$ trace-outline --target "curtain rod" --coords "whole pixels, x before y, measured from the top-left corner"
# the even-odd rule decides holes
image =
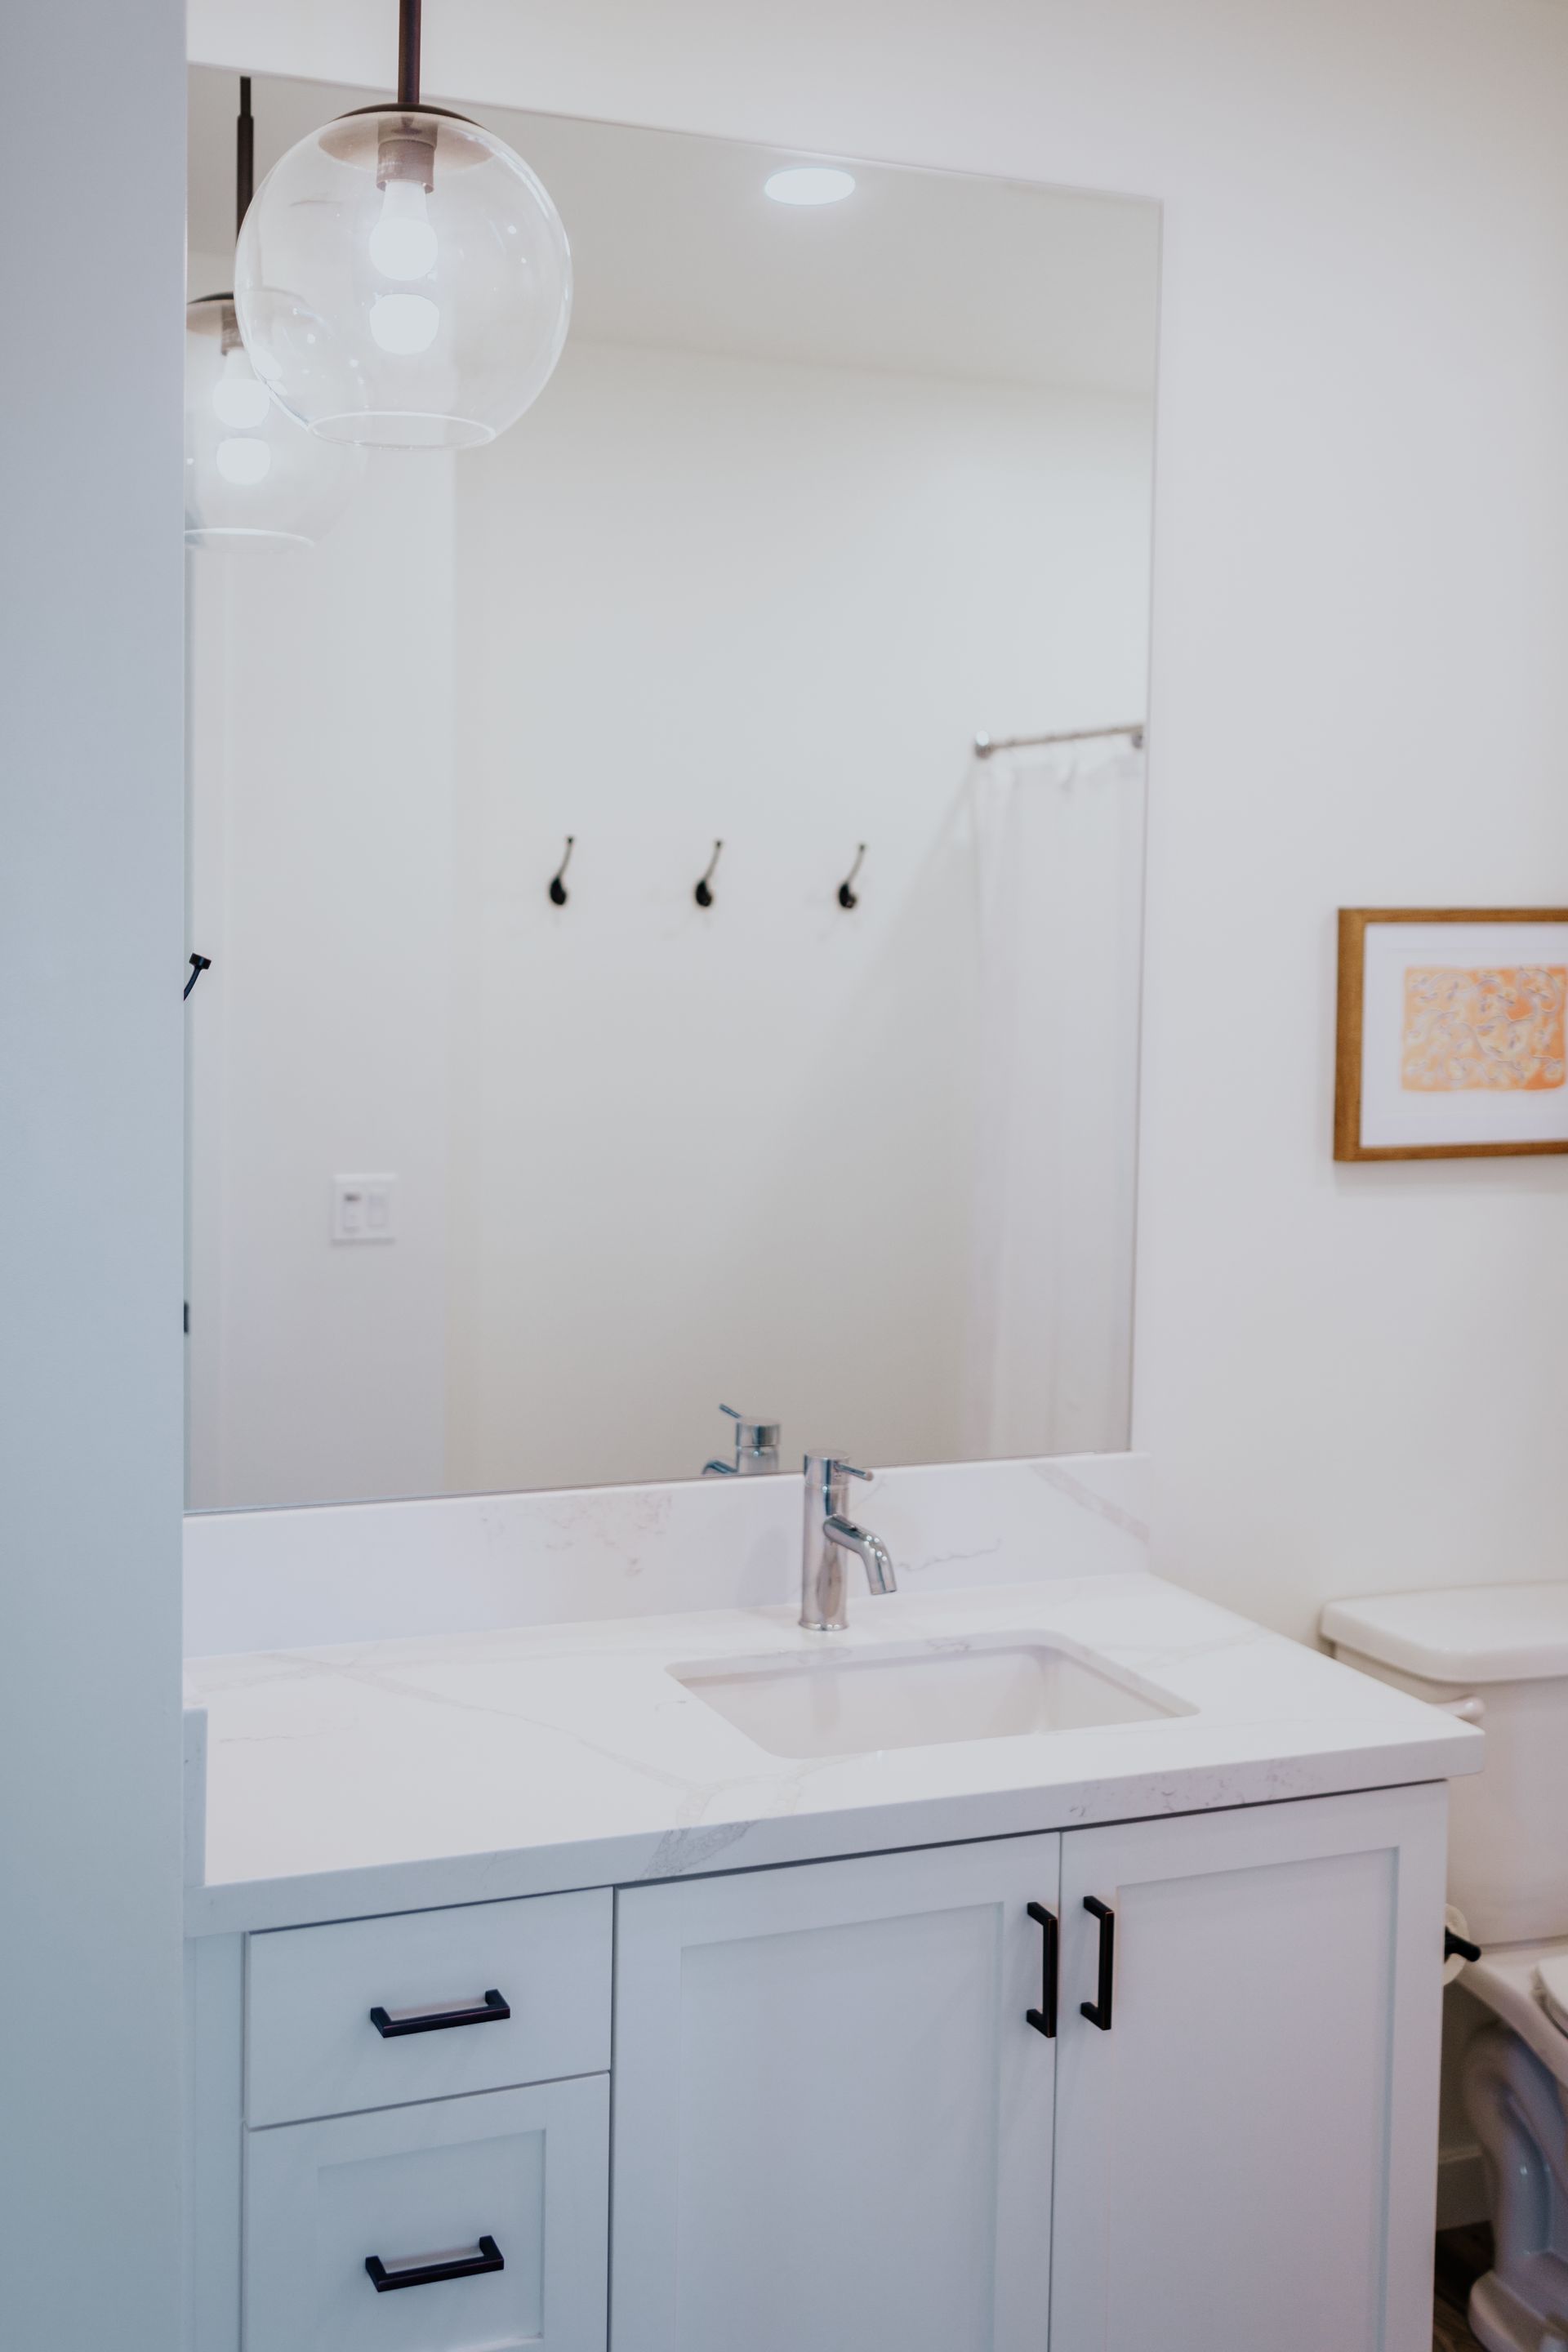
[[[1133,749],[1143,749],[1145,722],[1131,722],[1127,724],[1037,735],[994,739],[981,733],[974,738],[973,750],[975,757],[984,760],[997,752],[1030,748],[1037,748],[1123,736],[1131,737]]]

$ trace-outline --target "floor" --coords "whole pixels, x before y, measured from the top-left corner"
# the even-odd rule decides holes
[[[1492,2263],[1491,2231],[1486,2223],[1439,2232],[1436,2242],[1436,2289],[1434,2316],[1433,2352],[1479,2352],[1478,2342],[1466,2323],[1466,2309],[1470,2284]]]

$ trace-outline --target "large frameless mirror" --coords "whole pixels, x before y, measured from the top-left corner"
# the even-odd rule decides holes
[[[320,531],[212,533],[191,551],[190,690],[190,992],[189,1491],[195,1507],[683,1478],[733,1453],[721,1403],[780,1428],[783,1466],[820,1444],[877,1465],[1121,1447],[1128,1433],[1159,211],[1146,203],[470,106],[548,187],[570,236],[576,297],[563,356],[538,401],[489,446],[359,454]],[[192,69],[191,295],[232,289],[237,79]],[[377,94],[257,79],[252,92],[258,176],[307,132]],[[212,318],[206,398],[241,369]],[[784,180],[828,163],[844,186]]]

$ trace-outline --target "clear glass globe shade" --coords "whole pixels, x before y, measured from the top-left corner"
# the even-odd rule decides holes
[[[236,305],[246,346],[260,379],[287,411],[325,440],[409,448],[458,448],[486,444],[519,418],[545,387],[564,343],[571,307],[572,267],[564,228],[547,191],[518,155],[482,127],[437,112],[386,106],[342,118],[303,139],[268,174],[247,213],[236,260]]]
[[[184,467],[186,541],[194,545],[256,543],[313,545],[338,518],[363,470],[363,457],[353,447],[320,441],[277,404],[257,376],[241,341],[233,299],[223,294],[189,304],[186,316]]]

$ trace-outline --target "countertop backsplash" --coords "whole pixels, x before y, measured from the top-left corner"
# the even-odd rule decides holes
[[[395,1502],[191,1514],[184,1528],[184,1649],[189,1657],[788,1602],[799,1590],[803,1482],[797,1474],[638,1486],[437,1497]],[[902,1591],[918,1593],[1149,1569],[1145,1456],[1108,1454],[888,1469],[858,1493],[857,1511],[891,1549]]]

